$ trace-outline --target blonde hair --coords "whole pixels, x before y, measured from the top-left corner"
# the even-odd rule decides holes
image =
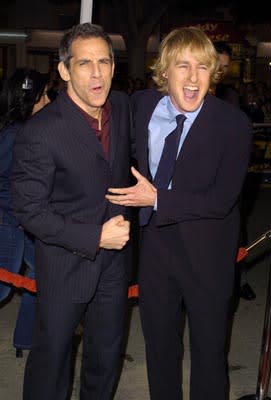
[[[165,93],[168,93],[167,80],[164,76],[164,74],[168,68],[172,60],[175,60],[177,56],[185,50],[190,49],[198,60],[206,65],[210,69],[211,75],[211,82],[215,82],[217,78],[217,74],[219,65],[218,60],[218,56],[212,42],[203,31],[196,27],[181,27],[173,30],[165,37],[161,43],[157,60],[151,68],[153,71],[153,79],[157,85],[159,90]]]

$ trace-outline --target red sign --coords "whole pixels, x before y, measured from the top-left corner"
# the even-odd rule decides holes
[[[192,26],[196,26],[206,33],[210,39],[214,42],[220,41],[224,41],[233,43],[243,42],[247,40],[245,38],[246,32],[241,30],[233,25],[232,23],[213,21],[205,22],[195,22]]]

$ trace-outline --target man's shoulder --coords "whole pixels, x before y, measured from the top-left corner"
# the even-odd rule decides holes
[[[163,96],[163,94],[157,90],[155,89],[144,89],[142,90],[138,90],[133,93],[132,98],[133,101],[138,101],[144,99],[151,99],[159,101]]]
[[[65,122],[56,99],[53,102],[48,104],[35,114],[29,119],[24,123],[23,128],[24,131],[31,131],[36,133],[38,132],[55,131],[60,129],[60,125]]]
[[[238,93],[236,89],[232,85],[228,84],[221,83],[217,85],[216,92],[216,96],[221,99],[226,101],[234,105],[235,106],[240,108],[239,94]]]
[[[163,96],[163,94],[157,90],[155,89],[147,89],[143,90],[139,90],[133,93],[131,97],[131,102],[132,110],[135,112],[139,111],[139,113],[146,109],[151,110],[153,110]]]
[[[206,106],[214,112],[216,112],[219,114],[231,114],[240,115],[242,112],[238,107],[234,106],[230,103],[223,99],[217,97],[211,94],[208,94],[205,99],[205,102]]]
[[[213,95],[207,94],[205,101],[205,105],[203,110],[208,111],[209,114],[212,115],[212,120],[218,122],[222,126],[236,125],[243,124],[250,128],[251,122],[247,116],[242,110],[228,102],[224,100],[220,99]]]
[[[129,96],[123,91],[116,90],[112,90],[109,95],[109,101],[114,104],[115,103],[124,103],[128,104],[129,102]]]

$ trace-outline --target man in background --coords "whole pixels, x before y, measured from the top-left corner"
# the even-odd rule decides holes
[[[228,73],[229,68],[231,63],[232,51],[229,45],[225,42],[215,42],[214,45],[216,50],[218,54],[219,62],[218,78],[216,83],[214,86],[214,93],[217,97],[230,103],[240,108],[239,95],[237,91],[233,85],[227,84],[224,82]]]
[[[218,79],[214,87],[214,94],[219,98],[226,101],[239,108],[240,106],[239,94],[233,85],[224,82],[227,77],[232,57],[232,48],[225,42],[222,41],[213,43],[218,54],[219,62],[219,72]],[[256,297],[255,293],[247,281],[247,270],[246,272],[247,265],[245,259],[236,265],[236,289],[235,291],[236,295],[246,300],[254,300]],[[240,213],[241,217],[240,238],[240,246],[245,246],[247,243],[247,228],[246,226],[247,222],[246,207],[245,185],[240,196]]]

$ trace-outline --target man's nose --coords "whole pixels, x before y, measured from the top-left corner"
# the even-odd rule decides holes
[[[92,66],[91,71],[91,75],[95,77],[99,76],[101,75],[101,71],[100,66],[98,63],[93,63]]]
[[[189,73],[190,77],[189,75],[191,81],[196,82],[198,78],[198,73],[197,68],[190,68]]]

